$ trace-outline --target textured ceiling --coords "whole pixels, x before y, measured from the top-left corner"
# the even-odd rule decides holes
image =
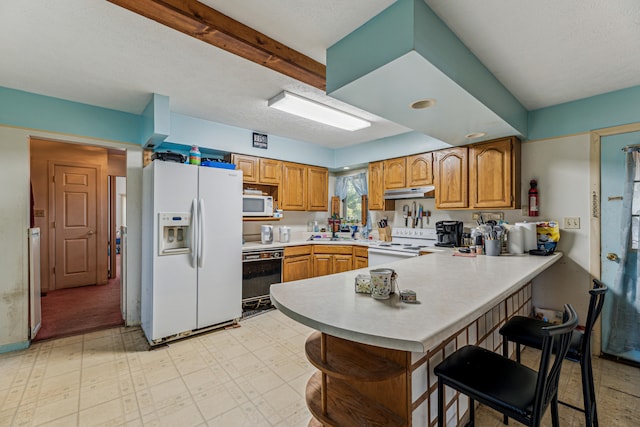
[[[139,114],[154,92],[169,96],[173,112],[332,147],[338,147],[403,133],[409,129],[346,105],[326,96],[323,92],[177,32],[103,0],[0,0],[0,86],[7,87]],[[640,84],[640,3],[636,0],[541,0],[534,2],[523,0],[426,0],[428,4],[513,94],[530,110]],[[325,49],[392,4],[391,0],[342,1],[338,0],[247,0],[241,1],[205,0],[206,4],[325,64]],[[266,107],[267,100],[284,89],[337,106],[372,120],[373,127],[357,132],[347,132],[293,117]]]

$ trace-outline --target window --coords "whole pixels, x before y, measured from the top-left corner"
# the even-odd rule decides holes
[[[636,173],[635,173],[633,190],[631,234],[631,248],[635,250],[640,249],[639,239],[640,229],[640,153],[634,151],[635,169]]]
[[[360,223],[362,216],[362,196],[358,195],[356,191],[352,181],[350,179],[347,184],[347,196],[343,202],[343,215],[345,220],[349,223]]]

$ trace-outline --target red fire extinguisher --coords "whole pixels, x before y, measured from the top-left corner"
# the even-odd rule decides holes
[[[529,216],[539,216],[539,196],[537,186],[537,182],[535,179],[530,181],[530,188],[528,192],[529,202]]]

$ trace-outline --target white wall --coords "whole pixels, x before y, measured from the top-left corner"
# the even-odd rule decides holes
[[[4,154],[0,158],[0,238],[2,244],[2,255],[0,261],[0,352],[28,347],[28,276],[27,231],[29,224],[30,186],[30,162],[29,145],[30,137],[35,137],[66,142],[127,149],[127,192],[134,201],[141,201],[141,186],[142,152],[141,147],[134,145],[53,133],[4,126],[0,126],[0,151]],[[141,253],[140,240],[140,203],[130,204],[127,214],[127,221],[131,243],[128,252],[128,261],[127,282],[130,289],[127,294],[128,300],[127,324],[139,323],[140,276],[139,263]]]

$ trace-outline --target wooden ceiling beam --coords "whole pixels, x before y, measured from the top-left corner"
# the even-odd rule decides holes
[[[188,35],[288,76],[322,90],[326,90],[326,66],[283,44],[195,0],[106,0],[108,1]]]

